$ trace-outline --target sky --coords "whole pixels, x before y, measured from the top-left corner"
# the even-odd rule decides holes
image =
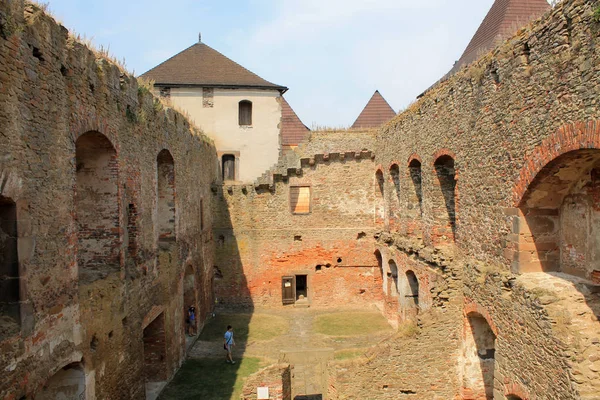
[[[493,0],[172,0],[99,0],[47,0],[51,13],[68,28],[92,40],[95,45],[107,47],[116,58],[125,60],[128,70],[138,76],[197,42],[200,31],[205,43],[268,81],[288,87],[285,97],[303,122],[310,127],[349,127],[377,89],[396,111],[404,109],[421,93],[445,74],[459,58],[492,4]]]

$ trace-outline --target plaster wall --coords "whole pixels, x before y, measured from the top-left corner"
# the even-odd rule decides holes
[[[219,153],[234,154],[240,153],[236,160],[239,164],[236,168],[236,181],[252,182],[273,165],[277,163],[280,147],[280,137],[281,107],[279,90],[224,89],[214,88],[212,107],[205,107],[203,100],[203,88],[171,88],[170,99],[173,104],[188,112],[192,121],[196,123],[214,142]],[[252,126],[239,126],[238,107],[241,100],[247,100],[252,102]]]

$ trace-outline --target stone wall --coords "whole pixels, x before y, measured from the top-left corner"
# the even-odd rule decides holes
[[[1,298],[0,333],[0,399],[53,398],[65,379],[78,378],[72,390],[84,392],[84,398],[144,398],[144,381],[170,378],[185,356],[184,312],[190,304],[183,304],[184,267],[192,268],[200,322],[211,309],[214,247],[212,239],[212,196],[209,185],[216,179],[217,160],[214,146],[178,112],[164,107],[132,75],[70,36],[67,30],[34,5],[15,0],[0,3],[0,199],[3,238],[14,237],[14,220],[16,215],[16,249],[12,239],[2,239],[2,264],[9,271],[7,285],[19,289],[10,296]],[[156,364],[155,376],[145,377],[146,364]]]
[[[337,306],[346,305],[363,306],[381,302],[381,277],[374,252],[374,234],[376,230],[375,207],[377,200],[372,172],[374,165],[370,151],[318,154],[312,158],[303,158],[299,168],[289,168],[286,175],[275,174],[273,185],[215,187],[215,237],[217,242],[216,265],[218,272],[216,295],[221,303],[251,306],[278,306],[282,304],[282,276],[306,275],[308,280],[308,300],[312,306]],[[300,215],[291,213],[290,187],[310,186],[310,213]]]
[[[581,292],[583,311],[598,327],[596,286],[591,283],[597,275],[597,163],[600,146],[600,128],[598,107],[600,56],[596,44],[600,30],[596,17],[599,4],[595,1],[574,0],[561,2],[547,16],[518,31],[515,36],[426,93],[424,97],[381,129],[376,137],[375,160],[384,176],[385,224],[394,235],[381,237],[383,245],[406,254],[395,259],[411,258],[415,254],[451,253],[463,286],[449,301],[463,301],[463,333],[458,348],[445,350],[458,355],[459,398],[505,398],[511,394],[526,398],[593,398],[598,382],[589,371],[589,354],[594,361],[600,352],[598,345],[578,346],[573,339],[577,331],[575,307],[567,307],[563,319],[549,316],[548,302],[537,300],[546,288],[536,288],[527,272],[561,272],[582,277],[586,283],[575,285]],[[422,269],[438,270],[439,262],[426,256]],[[399,379],[411,380],[409,370],[399,372]],[[558,274],[555,279],[570,282],[569,274]],[[424,325],[428,318],[426,313],[417,320]],[[513,273],[524,273],[518,281]]]

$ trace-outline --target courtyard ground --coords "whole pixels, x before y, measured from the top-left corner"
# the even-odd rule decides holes
[[[190,352],[188,358],[172,381],[161,394],[160,400],[193,399],[226,400],[239,398],[245,379],[262,368],[278,362],[281,350],[316,348],[334,348],[335,358],[339,362],[362,357],[365,352],[393,333],[393,329],[377,309],[367,310],[318,310],[307,308],[287,308],[283,310],[260,310],[253,313],[220,314],[209,320]],[[226,363],[222,339],[227,325],[233,325],[236,344],[233,354],[237,363],[233,365]]]

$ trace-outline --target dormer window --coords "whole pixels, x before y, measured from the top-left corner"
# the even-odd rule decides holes
[[[251,126],[252,124],[252,102],[247,100],[243,100],[239,102],[239,125],[242,126]]]

